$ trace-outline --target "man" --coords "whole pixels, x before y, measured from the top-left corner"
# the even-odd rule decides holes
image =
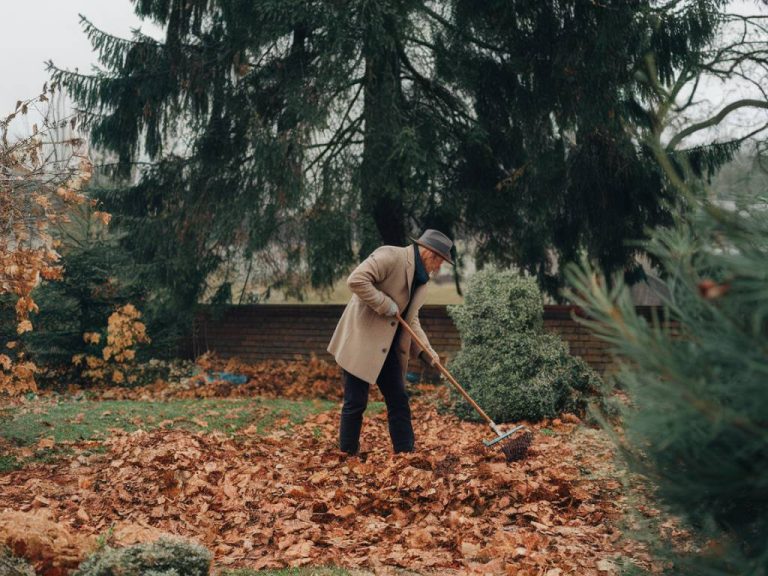
[[[377,249],[351,273],[347,281],[353,295],[345,309],[329,344],[328,349],[342,369],[344,396],[339,435],[340,450],[355,455],[359,450],[359,438],[370,385],[377,382],[386,402],[390,437],[396,453],[414,451],[414,439],[409,402],[404,379],[412,347],[417,354],[421,352],[406,330],[402,330],[396,316],[398,311],[429,349],[421,356],[434,365],[438,358],[419,322],[418,313],[425,299],[429,275],[439,269],[444,261],[454,264],[450,256],[452,241],[441,232],[429,229],[418,239],[411,238],[415,244],[404,247],[384,246]]]

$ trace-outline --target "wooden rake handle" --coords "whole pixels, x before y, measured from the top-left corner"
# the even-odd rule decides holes
[[[438,369],[445,377],[462,395],[472,406],[491,426],[498,434],[499,432],[495,423],[486,413],[470,396],[439,360],[434,362]],[[409,333],[411,337],[418,345],[422,350],[428,353],[428,349],[415,332],[397,311],[396,316],[402,327]]]

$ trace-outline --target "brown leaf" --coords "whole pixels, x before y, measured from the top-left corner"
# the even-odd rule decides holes
[[[56,442],[54,437],[47,437],[39,440],[36,445],[38,449],[49,449],[54,447]]]
[[[356,511],[355,507],[351,505],[347,505],[339,509],[333,510],[330,513],[340,518],[345,519],[350,517],[354,515]]]
[[[315,484],[319,484],[326,481],[330,476],[328,472],[324,470],[320,470],[309,477],[309,482]]]

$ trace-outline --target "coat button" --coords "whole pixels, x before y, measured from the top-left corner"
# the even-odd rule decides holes
[[[383,348],[382,351],[383,352],[385,353],[387,350],[386,348]]]
[[[391,326],[395,326],[396,322],[392,321],[391,324]]]

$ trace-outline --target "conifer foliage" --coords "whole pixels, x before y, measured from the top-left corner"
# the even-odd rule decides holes
[[[655,230],[647,248],[661,261],[671,293],[666,303],[667,317],[648,321],[637,315],[621,282],[611,289],[588,269],[572,268],[569,274],[577,300],[594,318],[588,324],[612,345],[625,366],[616,378],[631,396],[631,409],[624,415],[627,434],[625,448],[632,462],[652,480],[664,502],[689,521],[703,547],[697,556],[678,558],[671,572],[682,574],[765,574],[768,569],[768,447],[766,374],[768,342],[768,223],[765,198],[744,199],[733,208],[691,198],[692,216],[678,219],[673,227]]]
[[[476,119],[457,149],[453,185],[463,191],[463,214],[468,229],[480,230],[479,259],[516,264],[537,277],[541,286],[555,296],[562,281],[563,263],[575,261],[584,252],[607,272],[626,271],[631,278],[641,273],[634,262],[639,248],[624,242],[644,237],[646,228],[672,221],[666,204],[675,196],[647,146],[635,135],[635,128],[650,128],[652,122],[647,110],[657,102],[644,80],[646,56],[654,53],[659,85],[672,92],[680,90],[675,72],[683,68],[693,76],[713,61],[707,49],[719,30],[722,1],[658,2],[643,0],[504,2],[469,0],[449,1],[452,27],[439,37],[437,59],[440,75],[470,98]],[[736,146],[724,144],[680,152],[684,155],[695,153],[700,170],[714,170],[731,157]],[[664,130],[663,122],[653,129]]]
[[[481,258],[516,264],[534,275],[554,295],[561,276],[551,265],[553,252],[565,263],[584,249],[608,270],[630,267],[636,248],[627,248],[622,240],[642,236],[644,227],[670,221],[662,202],[671,195],[650,156],[626,128],[648,123],[646,93],[637,81],[646,53],[656,51],[662,84],[672,82],[676,68],[697,69],[716,30],[722,1],[652,2],[648,0],[589,2],[566,0],[515,3],[411,0],[309,2],[298,0],[132,0],[137,14],[164,27],[163,41],[136,32],[131,40],[109,36],[83,17],[84,30],[100,56],[102,68],[89,76],[50,65],[53,77],[67,88],[91,125],[93,143],[117,156],[117,173],[134,177],[138,183],[102,194],[118,225],[132,231],[123,242],[146,267],[141,280],[160,289],[174,310],[188,310],[205,290],[212,272],[236,255],[270,254],[272,262],[285,262],[300,279],[287,281],[268,266],[263,275],[278,284],[329,286],[360,256],[382,243],[403,245],[409,234],[430,227],[478,238]],[[733,149],[722,145],[715,154],[699,148],[699,164],[713,170]],[[212,286],[209,291],[227,299],[232,291]]]
[[[68,210],[68,222],[60,224],[56,232],[61,257],[59,263],[66,272],[57,281],[44,281],[34,290],[39,309],[32,319],[37,329],[21,336],[20,341],[34,360],[41,365],[55,370],[40,372],[37,382],[56,381],[63,377],[61,370],[71,371],[73,355],[88,353],[90,347],[84,338],[85,334],[103,330],[111,313],[119,306],[131,302],[143,306],[146,293],[127,278],[134,265],[125,251],[116,246],[116,240],[108,233],[105,221],[93,218],[93,208],[83,205]]]
[[[420,225],[429,209],[429,175],[436,171],[437,149],[451,114],[462,107],[451,94],[437,90],[410,59],[422,33],[417,14],[418,2],[199,1],[134,1],[136,13],[165,27],[164,42],[136,33],[131,41],[109,36],[83,17],[83,25],[100,58],[102,69],[88,76],[52,67],[53,77],[60,81],[80,106],[92,130],[92,143],[117,156],[117,174],[138,178],[137,185],[103,195],[119,224],[133,231],[124,241],[140,262],[156,263],[146,271],[146,282],[166,288],[182,309],[188,309],[203,291],[205,280],[234,250],[247,258],[260,251],[271,252],[276,260],[287,260],[296,271],[309,269],[304,277],[314,285],[330,285],[353,261],[352,238],[358,236],[364,253],[381,243],[404,244],[415,219]],[[356,230],[351,225],[354,216],[359,216]]]

